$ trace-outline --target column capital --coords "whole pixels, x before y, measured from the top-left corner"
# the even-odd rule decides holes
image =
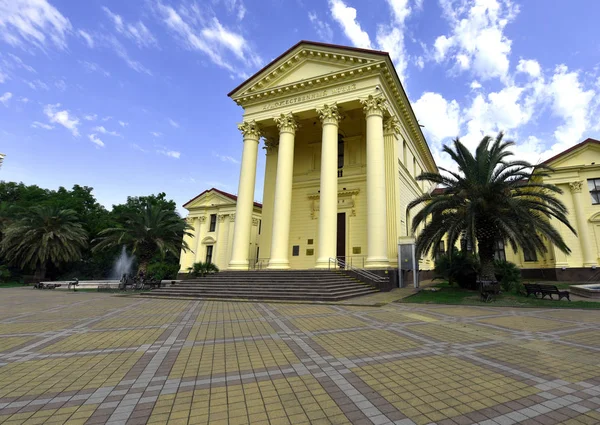
[[[200,223],[202,223],[206,222],[206,218],[208,217],[205,216],[202,216],[198,217]]]
[[[372,96],[374,95],[370,95],[365,99],[359,99],[360,103],[363,105],[363,109],[367,117],[372,115],[376,115],[383,116],[384,111],[387,111],[386,100],[382,95]]]
[[[341,111],[338,107],[336,102],[330,105],[326,104],[321,108],[317,108],[316,111],[323,125],[328,124],[335,124],[337,125],[342,118]]]
[[[294,133],[299,126],[293,114],[291,112],[286,114],[282,114],[278,117],[274,117],[274,120],[278,128],[280,133]]]
[[[391,117],[384,121],[384,134],[399,134],[401,128],[400,123],[397,117],[395,116],[391,116]]]
[[[265,138],[263,150],[264,148],[267,152],[265,153],[268,155],[272,154],[276,152],[279,144],[279,140],[274,137],[269,136]]]
[[[238,128],[242,134],[245,139],[252,139],[259,140],[261,131],[260,126],[259,126],[254,119],[250,121],[245,121],[239,125],[238,123]]]
[[[219,214],[218,217],[218,221],[220,222],[224,222],[226,217],[229,215],[227,214]]]
[[[235,213],[231,213],[230,215],[229,213],[230,221],[230,222],[234,222],[235,220],[235,219],[236,214]]]
[[[582,191],[583,186],[583,182],[581,181],[576,181],[568,183],[569,187],[572,193],[581,193]]]

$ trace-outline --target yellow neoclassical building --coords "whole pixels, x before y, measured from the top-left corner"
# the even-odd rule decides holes
[[[567,206],[569,222],[577,230],[577,236],[556,220],[552,221],[571,250],[571,255],[566,255],[549,243],[547,254],[528,257],[521,252],[514,253],[510,248],[506,252],[506,259],[518,265],[525,277],[545,278],[557,280],[585,281],[589,279],[600,280],[600,269],[596,269],[599,263],[600,253],[600,141],[589,138],[543,162],[552,168],[551,176],[543,178],[544,182],[557,185],[563,192],[558,198]]]
[[[260,141],[264,140],[266,159],[259,258],[270,269],[295,269],[328,268],[330,259],[340,256],[371,269],[383,269],[397,265],[397,243],[410,235],[406,207],[411,200],[432,188],[414,178],[424,171],[437,171],[436,165],[389,56],[384,52],[301,41],[228,94],[243,110],[243,121],[239,126],[244,141],[229,270],[247,270],[250,261],[255,261],[248,249],[251,239],[255,180]]]
[[[237,197],[232,194],[213,188],[202,192],[182,206],[189,211],[186,221],[193,228],[189,231],[193,236],[184,238],[191,250],[181,252],[180,259],[180,273],[185,275],[195,262],[210,262],[215,264],[222,270],[227,269],[231,255]],[[261,228],[261,204],[253,202],[251,213],[251,227],[246,255],[250,258],[255,257],[258,253]]]

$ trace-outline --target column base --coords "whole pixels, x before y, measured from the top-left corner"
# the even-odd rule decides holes
[[[365,264],[365,268],[377,269],[388,268],[389,268],[390,264],[388,259],[384,257],[380,258],[367,258]]]
[[[290,268],[288,260],[281,259],[279,260],[275,259],[271,259],[268,264],[267,269],[268,270],[285,270]]]
[[[335,268],[336,266],[336,261],[332,260],[329,259],[329,257],[325,259],[318,259],[316,263],[315,268],[320,269],[324,269]]]
[[[591,267],[589,268],[596,266],[597,268],[598,264],[595,262],[584,262],[583,265],[583,267]]]
[[[231,261],[228,266],[226,270],[239,271],[247,271],[248,269],[249,264],[247,260],[245,261]]]

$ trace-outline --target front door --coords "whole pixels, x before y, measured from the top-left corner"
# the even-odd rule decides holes
[[[341,258],[345,262],[346,244],[346,213],[337,213],[337,247],[336,254],[337,258]]]

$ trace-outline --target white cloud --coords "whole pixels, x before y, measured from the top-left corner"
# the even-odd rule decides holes
[[[179,159],[181,154],[177,151],[167,150],[168,149],[164,149],[160,150],[157,150],[156,152],[163,155],[177,159]]]
[[[114,36],[110,36],[106,39],[117,55],[117,56],[124,60],[128,67],[140,73],[144,73],[148,75],[152,75],[152,72],[138,61],[131,58],[128,53],[124,46]]]
[[[397,71],[402,82],[406,79],[406,69],[407,67],[406,54],[404,46],[404,35],[402,30],[396,27],[390,27],[380,26],[377,33],[377,41],[378,45],[381,50],[389,52],[391,58],[395,65]]]
[[[33,90],[43,89],[44,90],[49,90],[49,86],[45,83],[42,81],[38,79],[34,80],[36,81],[30,81],[24,80],[25,83]]]
[[[102,121],[105,122],[109,121],[114,118],[111,116],[106,116],[102,118]]]
[[[149,151],[143,148],[137,144],[133,143],[135,144],[131,144],[131,147],[134,149],[144,153],[148,153]]]
[[[150,47],[156,45],[157,43],[156,39],[144,24],[140,20],[136,23],[125,23],[123,19],[120,15],[114,13],[106,7],[102,8],[112,21],[118,33],[123,35],[136,43],[140,48],[145,47]]]
[[[89,48],[93,48],[95,44],[93,37],[87,32],[81,29],[77,31],[78,36],[79,36],[84,39],[87,44]]]
[[[175,121],[174,120],[169,118],[169,120],[168,120],[170,125],[175,128],[179,128],[180,126],[180,124]]]
[[[1,96],[0,97],[0,102],[5,105],[4,106],[8,107],[9,100],[13,97],[12,93],[10,92],[6,92]]]
[[[472,90],[476,90],[482,88],[482,85],[476,80],[475,80],[471,82],[470,87]]]
[[[162,137],[163,135],[162,133],[153,131],[149,133],[151,134],[151,135],[157,138]]]
[[[49,104],[44,107],[44,112],[48,118],[51,123],[55,123],[61,125],[71,131],[71,132],[75,137],[79,137],[78,127],[80,123],[78,119],[70,114],[68,110],[56,110],[62,105],[58,104],[53,105]]]
[[[100,67],[97,63],[85,61],[79,61],[80,64],[89,72],[98,72],[105,76],[106,77],[110,77],[111,73],[107,71]]]
[[[243,2],[240,0],[224,0],[224,3],[229,13],[233,13],[235,14],[238,21],[240,21],[244,18],[247,11],[245,6]]]
[[[93,121],[97,119],[97,114],[87,114],[89,115],[84,115],[84,117],[83,118],[88,121]]]
[[[521,59],[517,66],[517,71],[520,72],[525,73],[529,75],[534,78],[540,77],[541,73],[541,68],[539,63],[535,60],[525,60]]]
[[[552,99],[552,113],[560,118],[565,122],[554,131],[555,138],[562,143],[577,143],[589,126],[590,103],[594,97],[595,93],[592,89],[586,91],[579,79],[579,73],[575,71],[569,72],[568,68],[564,65],[559,65],[556,69],[549,86],[549,92]]]
[[[71,22],[46,0],[1,0],[0,5],[0,38],[12,46],[25,47],[26,42],[44,50],[51,43],[61,49],[67,48],[66,36],[71,30]]]
[[[67,86],[64,80],[60,79],[62,80],[58,80],[54,83],[56,88],[60,91],[65,91],[67,87]]]
[[[494,78],[505,79],[509,70],[509,57],[512,42],[504,35],[504,28],[518,15],[518,8],[509,0],[475,0],[471,3],[464,0],[440,0],[445,16],[449,21],[451,26],[451,34],[437,37],[434,46],[434,59],[438,62],[449,59],[454,59],[458,70],[463,71],[469,69],[478,77],[483,80]]]
[[[460,133],[460,125],[461,121],[460,114],[460,108],[458,102],[455,100],[448,102],[440,93],[426,92],[417,101],[413,103],[413,108],[420,124],[424,126],[423,130],[428,137],[434,144],[438,144],[446,138],[451,138],[458,137]]]
[[[125,127],[129,125],[129,123],[122,121],[118,121],[118,122],[121,127]]]
[[[240,161],[228,155],[222,155],[217,153],[213,151],[212,154],[213,156],[217,158],[223,162],[229,162],[235,164],[240,164]]]
[[[155,5],[155,11],[170,30],[174,32],[187,49],[199,51],[203,53],[215,64],[242,78],[248,77],[247,70],[254,70],[262,65],[262,60],[249,43],[241,34],[223,26],[216,16],[211,19],[197,19],[197,11],[188,9],[184,6],[180,7],[178,11],[158,0]]]
[[[34,121],[31,126],[31,127],[36,128],[40,128],[48,130],[50,130],[54,128],[54,126],[45,123],[37,122],[39,121]]]
[[[89,134],[88,136],[89,140],[95,144],[99,147],[105,147],[105,143],[99,138],[98,138],[96,134]]]
[[[103,126],[97,126],[93,128],[92,131],[103,134],[119,137],[121,137],[121,136],[118,132],[114,131],[110,131],[108,130]]]
[[[21,97],[20,99],[19,97],[19,102],[24,103],[25,103],[25,104],[29,102],[29,99],[26,97]]]
[[[4,83],[8,78],[9,78],[7,74],[2,72],[1,70],[0,72],[0,84]]]
[[[35,69],[31,66],[25,63],[21,58],[16,55],[9,53],[8,56],[10,56],[15,64],[16,64],[16,67],[24,69],[32,73],[37,73]]]
[[[348,6],[341,0],[329,0],[329,5],[331,14],[341,27],[345,34],[354,46],[371,49],[371,43],[370,38],[367,32],[363,30],[357,20],[357,11],[355,8]]]
[[[333,39],[333,32],[329,24],[318,17],[317,13],[313,12],[309,12],[308,15],[310,21],[319,39],[323,40],[322,41],[330,43]]]

